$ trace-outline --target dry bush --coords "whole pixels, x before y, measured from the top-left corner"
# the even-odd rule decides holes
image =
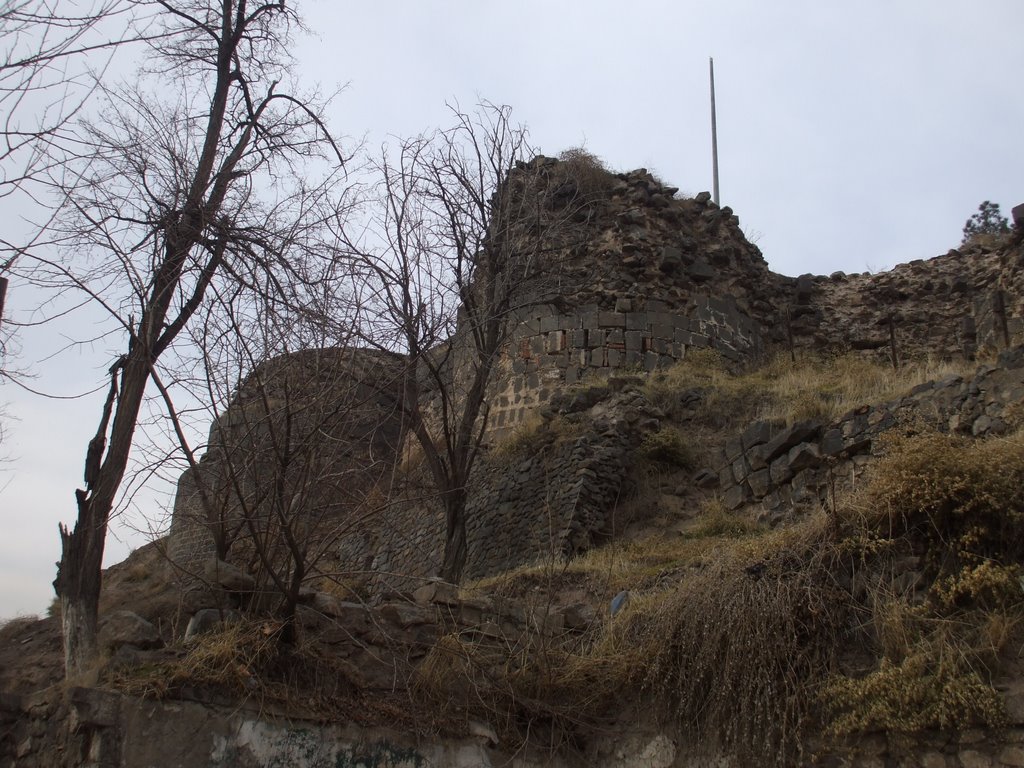
[[[649,649],[645,672],[645,685],[668,704],[681,733],[694,740],[719,744],[728,751],[761,762],[768,756],[784,765],[798,755],[805,728],[813,721],[814,703],[808,694],[831,668],[846,621],[848,606],[834,582],[830,523],[821,515],[792,528],[736,543],[704,568],[681,581],[653,615],[632,614],[629,631]]]
[[[993,685],[1008,651],[1021,640],[1024,615],[1024,585],[1022,581],[1024,494],[1024,443],[1019,436],[981,441],[928,432],[890,436],[884,441],[886,453],[873,467],[867,485],[840,509],[848,543],[861,550],[862,560],[876,574],[865,601],[867,640],[877,655],[877,665],[865,673],[836,675],[822,688],[821,699],[831,719],[829,729],[836,733],[878,730],[901,732],[975,725],[999,726],[1005,720],[1001,700]],[[915,594],[893,595],[884,576],[887,559],[897,550],[921,555],[924,581]]]
[[[565,175],[566,180],[574,186],[581,202],[588,203],[609,197],[611,189],[616,178],[600,158],[582,147],[573,147],[563,151],[557,156],[560,162],[555,171]]]
[[[987,251],[994,251],[1009,247],[1013,244],[1014,235],[1012,231],[1008,230],[1004,232],[978,233],[973,235],[966,239],[960,244],[960,249],[977,249]]]
[[[878,669],[861,678],[835,676],[823,687],[822,694],[830,717],[829,732],[838,735],[882,730],[888,732],[916,732],[931,729],[962,729],[975,725],[998,727],[1005,724],[1006,718],[999,694],[972,667],[958,651],[956,644],[929,637],[910,655],[898,662],[883,658]]]
[[[865,524],[890,538],[906,535],[926,545],[926,565],[931,576],[942,579],[939,586],[951,599],[973,595],[979,597],[997,582],[1006,581],[996,573],[995,567],[1014,568],[1024,561],[1024,435],[978,441],[963,437],[930,432],[910,436],[889,435],[884,442],[887,456],[872,469],[869,485],[853,504],[853,511],[859,511]],[[958,586],[949,578],[968,580]]]
[[[549,638],[537,634],[511,637],[489,637],[449,634],[440,639],[415,671],[411,691],[414,703],[435,708],[447,721],[464,722],[482,718],[495,729],[505,744],[547,743],[553,751],[567,741],[572,730],[583,724],[593,725],[605,701],[597,702],[597,691],[582,684],[569,670],[575,668],[574,642],[565,637]]]
[[[830,577],[830,527],[824,517],[814,517],[791,529],[774,531],[757,538],[681,539],[665,545],[654,540],[586,555],[567,567],[587,567],[595,577],[608,576],[608,586],[632,588],[627,608],[586,635],[498,645],[451,638],[436,648],[423,675],[435,702],[461,709],[467,717],[480,708],[510,731],[522,735],[542,723],[559,737],[586,727],[597,727],[620,706],[624,691],[645,691],[644,698],[676,725],[683,737],[717,742],[731,752],[760,760],[771,754],[782,764],[794,757],[815,702],[808,692],[829,670],[846,609]]]
[[[1019,639],[1023,612],[1020,606],[1001,609],[942,612],[899,596],[873,596],[871,627],[878,661],[866,674],[835,674],[822,687],[818,695],[827,714],[828,732],[838,735],[876,731],[904,733],[935,729],[961,729],[973,726],[1001,727],[1007,721],[1002,700],[993,683],[1004,653]]]

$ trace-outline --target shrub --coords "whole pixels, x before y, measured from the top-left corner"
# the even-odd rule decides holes
[[[960,728],[976,724],[999,726],[1005,721],[1002,702],[992,683],[1006,649],[1018,641],[1023,616],[1022,578],[1024,503],[1024,441],[1020,436],[982,441],[929,432],[891,436],[882,441],[885,452],[872,469],[867,486],[841,510],[844,524],[853,529],[846,540],[861,552],[861,566],[876,573],[864,607],[873,619],[864,624],[879,656],[877,667],[862,675],[834,675],[820,691],[832,733],[879,730],[904,732],[938,728]],[[886,563],[893,554],[910,551],[922,556],[924,577],[915,594],[893,595],[891,573],[886,576]]]
[[[659,431],[647,433],[644,437],[638,450],[640,457],[645,460],[664,467],[681,468],[685,469],[693,468],[695,459],[692,450],[678,429],[664,425]]]
[[[838,676],[831,678],[821,692],[831,720],[828,730],[837,735],[880,730],[891,732],[913,732],[936,728],[960,729],[979,724],[996,727],[1006,724],[1006,716],[999,694],[955,653],[940,653],[938,648],[926,646],[897,663],[884,658],[877,670],[861,678]]]
[[[1024,559],[1024,440],[1019,434],[1011,438],[980,441],[937,433],[928,433],[909,436],[894,436],[886,440],[886,456],[873,468],[870,483],[858,506],[873,511],[875,529],[891,537],[907,534],[926,545],[926,566],[933,577],[943,577],[947,594],[962,597],[978,591],[969,585],[958,588],[948,580],[982,576],[974,570],[988,561],[993,565],[1011,565]]]

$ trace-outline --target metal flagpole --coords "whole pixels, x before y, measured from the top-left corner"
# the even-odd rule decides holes
[[[717,136],[714,71],[713,58],[709,58],[710,76],[711,116],[713,168],[713,200],[716,205],[720,205]]]

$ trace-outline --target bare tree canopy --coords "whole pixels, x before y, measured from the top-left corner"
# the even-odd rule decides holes
[[[0,6],[0,21],[4,25],[0,42],[0,114],[3,118],[0,152],[0,196],[7,196],[59,158],[63,145],[74,133],[72,122],[97,84],[96,76],[119,43],[136,37],[131,4],[120,0],[99,0],[77,6],[48,0],[9,0]],[[105,38],[99,27],[117,30],[117,37]]]
[[[321,118],[317,98],[290,89],[289,35],[300,25],[296,13],[282,2],[169,0],[122,2],[93,3],[88,16],[54,28],[65,32],[64,46],[43,35],[32,58],[8,59],[9,94],[51,78],[55,56],[89,52],[86,31],[124,23],[122,38],[138,39],[148,47],[142,70],[126,85],[95,81],[88,98],[100,105],[92,119],[76,119],[75,110],[59,112],[52,132],[36,132],[24,149],[47,159],[32,167],[33,181],[51,190],[55,212],[27,246],[18,246],[6,269],[67,304],[86,303],[102,309],[108,320],[103,343],[123,350],[109,365],[109,385],[96,432],[87,450],[83,488],[76,492],[78,516],[74,529],[61,528],[62,556],[54,584],[61,602],[67,672],[80,671],[94,654],[101,565],[107,526],[124,479],[143,403],[154,376],[173,383],[179,376],[164,361],[186,361],[191,353],[175,343],[213,294],[239,304],[262,303],[300,319],[314,296],[321,311],[334,300],[335,264],[319,246],[321,231],[339,211],[342,157]],[[48,2],[7,4],[16,21],[38,24]],[[74,135],[74,153],[48,153],[46,135]]]

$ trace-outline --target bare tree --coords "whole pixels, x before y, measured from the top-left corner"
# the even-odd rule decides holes
[[[352,346],[344,324],[335,317],[316,313],[316,297],[303,306],[304,319],[286,308],[268,307],[218,292],[206,322],[192,329],[194,348],[203,352],[199,384],[206,390],[194,399],[209,404],[213,425],[205,454],[198,462],[181,428],[174,426],[190,466],[190,485],[195,488],[191,503],[176,510],[209,531],[218,557],[242,564],[256,577],[256,601],[247,608],[274,611],[283,624],[282,639],[294,641],[295,613],[303,586],[339,569],[333,552],[339,539],[380,508],[387,498],[387,485],[397,454],[401,428],[398,406],[400,363],[395,355]]]
[[[356,254],[370,308],[376,309],[370,339],[406,355],[403,402],[408,427],[422,450],[445,515],[446,539],[440,577],[455,583],[461,579],[467,556],[466,525],[466,487],[480,451],[488,420],[487,390],[519,311],[539,303],[558,302],[553,286],[558,268],[549,257],[565,247],[573,229],[566,226],[587,203],[565,168],[541,158],[533,161],[525,129],[512,123],[509,108],[485,103],[475,115],[455,110],[455,125],[448,130],[402,143],[395,158],[385,152],[380,168],[382,176],[380,205],[369,235],[356,242],[346,239],[347,249]]]
[[[149,56],[140,79],[130,89],[101,88],[105,108],[100,119],[79,129],[80,156],[49,169],[49,180],[63,204],[48,230],[50,249],[38,245],[23,254],[32,266],[28,278],[55,292],[77,292],[106,312],[113,325],[105,340],[125,345],[109,367],[109,385],[96,433],[87,450],[84,488],[76,491],[78,516],[73,531],[61,526],[62,555],[54,585],[61,604],[67,674],[81,671],[94,657],[102,558],[107,527],[126,472],[141,408],[152,378],[161,372],[161,361],[175,358],[174,344],[216,285],[253,296],[264,302],[288,304],[303,293],[296,286],[323,286],[334,265],[319,256],[315,238],[332,208],[330,197],[339,177],[332,172],[319,184],[309,163],[332,158],[335,169],[341,159],[315,108],[307,100],[278,88],[288,71],[288,41],[298,17],[282,2],[156,0]],[[164,368],[163,379],[175,378]]]

